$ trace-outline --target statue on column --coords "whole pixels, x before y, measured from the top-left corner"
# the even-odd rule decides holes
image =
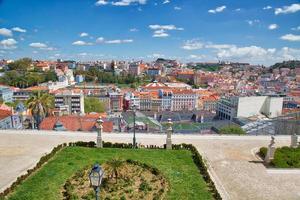
[[[274,157],[274,154],[276,149],[274,145],[275,145],[275,137],[273,136],[271,136],[271,140],[269,145],[268,146],[267,154],[266,155],[264,161],[265,164],[269,164]]]
[[[171,119],[168,119],[168,123],[167,134],[166,145],[166,149],[172,149],[172,144],[171,137],[173,130],[172,126],[173,124],[173,123]]]

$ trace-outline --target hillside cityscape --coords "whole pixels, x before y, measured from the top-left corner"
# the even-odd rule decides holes
[[[212,63],[200,62],[180,63],[179,61],[160,58],[151,62],[137,61],[104,61],[86,62],[64,61],[59,59],[55,61],[33,60],[27,58],[16,60],[2,60],[0,64],[2,70],[0,80],[3,117],[0,124],[2,129],[28,129],[51,130],[94,131],[95,126],[90,122],[97,119],[100,115],[105,119],[104,128],[107,132],[128,132],[133,129],[133,106],[137,112],[136,129],[140,132],[163,132],[169,118],[173,121],[176,133],[218,133],[223,128],[229,125],[234,125],[240,127],[241,131],[251,135],[264,134],[284,134],[277,123],[282,123],[282,116],[291,115],[300,111],[300,61],[287,61],[267,67],[260,65],[252,65],[248,63],[222,62]],[[35,101],[43,98],[45,109],[35,108]]]
[[[0,200],[190,200],[300,200],[300,4],[297,0],[223,1],[195,0],[62,0],[40,1],[0,0]]]

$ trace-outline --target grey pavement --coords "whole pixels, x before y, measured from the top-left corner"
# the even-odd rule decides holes
[[[249,199],[276,200],[281,199],[294,200],[300,200],[300,174],[294,171],[284,170],[284,173],[272,173],[263,166],[255,153],[261,146],[267,146],[270,140],[270,136],[228,136],[206,135],[173,135],[173,143],[191,143],[196,146],[198,150],[205,159],[209,168],[209,172],[223,198],[236,200]],[[10,185],[19,175],[26,173],[27,169],[31,168],[37,163],[41,156],[51,151],[57,145],[65,142],[78,141],[96,141],[96,133],[72,132],[32,131],[4,130],[0,130],[0,192]],[[137,134],[137,142],[146,145],[150,144],[161,145],[165,144],[166,135],[148,134]],[[132,134],[103,134],[104,141],[117,142],[132,142]],[[286,136],[276,136],[276,146],[290,145],[290,137]]]

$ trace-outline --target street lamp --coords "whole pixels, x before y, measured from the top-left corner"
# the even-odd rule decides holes
[[[104,171],[103,171],[101,166],[99,164],[95,164],[92,169],[90,173],[89,174],[90,185],[94,188],[96,197],[96,200],[99,200],[99,195],[100,187],[102,180],[102,179],[104,175]]]
[[[136,123],[136,105],[134,105],[132,106],[133,112],[133,122],[134,120],[133,127],[133,148],[136,148],[136,134],[135,136],[136,132],[136,125],[135,127]]]
[[[98,126],[97,131],[97,146],[98,148],[102,148],[103,147],[102,138],[103,122],[102,118],[101,117],[100,115],[99,117],[96,122],[97,122]]]

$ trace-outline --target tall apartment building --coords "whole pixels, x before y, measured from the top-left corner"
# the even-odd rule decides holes
[[[132,75],[136,76],[140,75],[141,71],[140,64],[138,63],[131,63],[129,66],[128,73]]]
[[[55,94],[55,108],[67,114],[79,113],[83,114],[85,113],[84,108],[84,96],[82,92],[77,92],[70,90],[65,90]]]
[[[282,114],[283,102],[283,97],[260,96],[240,97],[234,96],[236,97],[225,98],[221,98],[217,104],[216,109],[217,116],[221,119],[231,120],[236,117],[250,117],[256,115],[264,115],[267,117],[272,118],[280,116]]]

